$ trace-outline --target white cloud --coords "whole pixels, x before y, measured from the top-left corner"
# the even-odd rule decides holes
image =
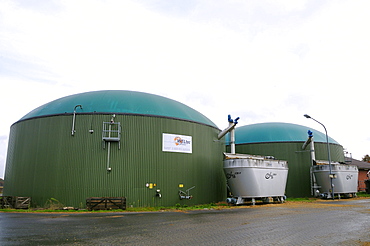
[[[366,33],[369,18],[367,14],[368,2],[343,0],[334,2],[310,1],[242,1],[238,0],[198,1],[194,0],[183,6],[182,1],[166,2],[153,0],[139,1],[69,1],[37,2],[0,1],[0,79],[2,86],[0,102],[6,119],[1,122],[0,135],[8,135],[10,125],[34,108],[60,97],[86,91],[105,89],[117,89],[143,91],[172,98],[190,106],[207,116],[221,128],[226,127],[227,114],[241,117],[239,125],[261,122],[278,121],[295,123],[320,128],[315,122],[308,121],[302,115],[307,113],[325,123],[331,136],[353,152],[355,159],[368,154],[369,136],[366,132],[366,90],[364,86],[369,78],[369,61],[370,49],[368,45],[370,37]],[[2,145],[0,154],[6,151]]]

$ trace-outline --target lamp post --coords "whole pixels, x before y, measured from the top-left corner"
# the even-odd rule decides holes
[[[329,173],[330,183],[332,194],[332,199],[334,199],[334,194],[333,179],[331,163],[329,140],[328,141],[328,136],[326,127],[320,122],[310,116],[306,114],[305,113],[304,117],[311,119],[315,121],[321,125],[322,125],[325,131],[326,136],[327,148],[328,155],[329,169]]]

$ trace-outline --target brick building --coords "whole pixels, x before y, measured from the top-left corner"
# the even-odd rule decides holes
[[[358,184],[358,191],[366,191],[366,189],[365,180],[369,179],[368,174],[368,173],[370,170],[370,163],[357,160],[352,158],[346,157],[345,159],[347,164],[355,165],[357,166],[359,171]]]

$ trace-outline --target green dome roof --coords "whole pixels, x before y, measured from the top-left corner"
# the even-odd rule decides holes
[[[77,113],[107,113],[144,115],[166,117],[196,122],[218,128],[213,122],[203,115],[195,110],[181,103],[171,99],[156,95],[140,92],[117,90],[107,90],[105,91],[99,91],[89,92],[67,96],[53,101],[43,105],[35,109],[24,116],[20,120],[25,120],[31,118],[73,113],[74,109],[76,105],[82,105],[82,110],[78,107],[76,110]]]
[[[322,142],[326,143],[326,135],[323,133],[314,129],[308,127],[295,124],[287,123],[262,123],[258,124],[247,125],[235,128],[235,143],[238,144],[256,143],[277,142],[303,142],[307,140],[308,136],[308,130],[312,130],[315,143],[316,142]],[[338,144],[335,140],[329,137],[329,143]]]

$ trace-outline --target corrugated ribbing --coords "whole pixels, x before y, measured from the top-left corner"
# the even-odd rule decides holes
[[[24,196],[31,196],[35,206],[43,206],[48,199],[54,198],[67,206],[84,207],[86,197],[126,196],[128,206],[169,206],[177,203],[194,204],[222,201],[226,196],[225,180],[222,168],[222,154],[224,147],[217,139],[218,130],[212,127],[192,122],[163,118],[128,115],[117,115],[114,120],[121,123],[122,129],[120,147],[117,142],[110,142],[110,157],[109,166],[112,170],[107,172],[108,148],[108,143],[102,140],[102,130],[103,122],[111,121],[111,115],[76,115],[74,136],[71,136],[72,116],[57,116],[31,119],[14,124],[11,130],[7,163],[5,195]],[[168,133],[192,136],[193,144],[193,153],[175,153],[162,151],[162,133]],[[196,186],[190,193],[195,197],[191,200],[179,200],[179,183],[184,185],[183,190]],[[160,189],[161,199],[157,195],[156,189]],[[149,189],[145,184],[152,184]],[[95,131],[90,134],[89,130]]]

